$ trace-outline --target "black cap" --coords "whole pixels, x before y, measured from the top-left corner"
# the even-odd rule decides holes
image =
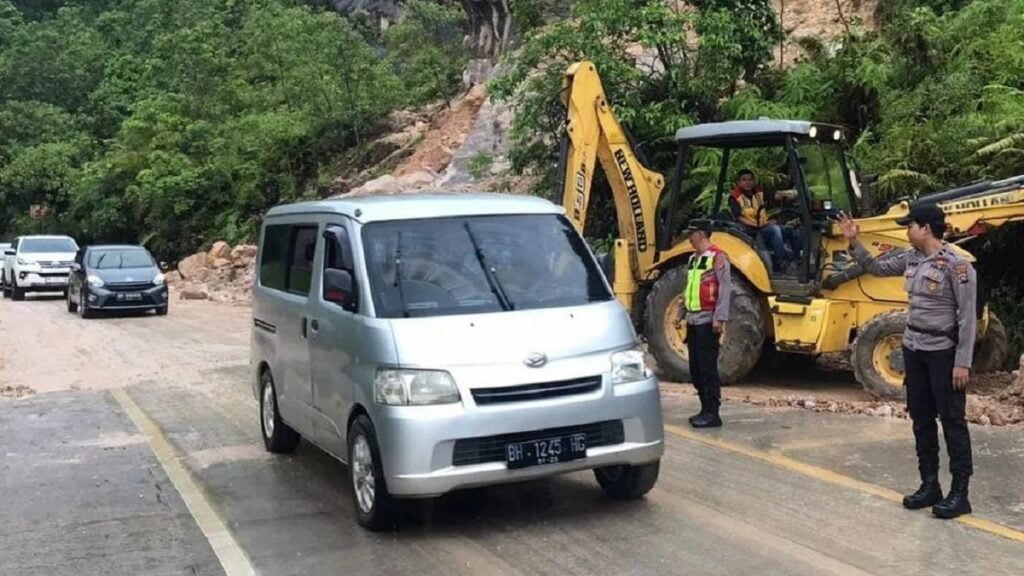
[[[945,214],[941,207],[935,204],[917,204],[912,206],[907,216],[896,219],[898,225],[904,226],[914,222],[920,225],[930,225],[933,231],[941,233],[945,230]]]
[[[711,220],[705,219],[692,219],[688,224],[686,229],[687,233],[699,231],[710,234],[712,229]]]

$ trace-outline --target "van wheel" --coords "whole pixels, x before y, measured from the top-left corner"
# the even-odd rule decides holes
[[[70,291],[65,292],[66,305],[68,313],[76,313],[78,309],[78,305],[74,302],[71,296]]]
[[[169,305],[163,305],[165,306],[156,307],[155,312],[157,316],[166,316],[168,313]]]
[[[270,370],[265,370],[260,378],[261,386],[260,403],[261,423],[261,432],[266,450],[275,453],[292,453],[300,443],[301,435],[282,421],[278,408],[276,391]]]
[[[385,530],[393,525],[393,502],[388,492],[381,464],[380,453],[373,424],[367,416],[361,414],[353,422],[348,431],[348,459],[352,488],[353,501],[359,524],[365,528],[374,531]]]
[[[636,466],[626,465],[618,465],[595,469],[594,473],[597,481],[608,497],[617,500],[631,500],[640,498],[647,494],[655,485],[659,476],[660,460],[650,463]]]

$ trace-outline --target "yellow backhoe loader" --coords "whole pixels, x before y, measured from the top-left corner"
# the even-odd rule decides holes
[[[725,328],[719,367],[725,383],[743,380],[766,350],[811,356],[851,350],[856,377],[871,394],[889,399],[902,396],[903,359],[900,341],[905,325],[906,295],[901,278],[869,277],[852,259],[834,217],[841,210],[858,218],[862,239],[871,252],[880,253],[909,246],[904,228],[895,223],[915,203],[937,203],[946,210],[950,239],[960,242],[1012,221],[1024,220],[1024,176],[1001,181],[986,181],[897,203],[872,216],[868,192],[848,152],[846,135],[841,127],[811,122],[767,119],[702,124],[685,127],[676,132],[678,152],[671,189],[665,191],[665,176],[645,167],[607,101],[596,67],[588,61],[572,65],[564,78],[563,100],[568,111],[559,184],[566,213],[582,233],[586,225],[595,172],[600,167],[611,186],[618,226],[609,273],[616,296],[633,315],[662,371],[676,380],[689,378],[684,329],[675,328],[691,246],[673,234],[686,225],[679,216],[699,201],[713,225],[712,241],[729,255],[734,277],[731,317]],[[735,175],[742,169],[753,170],[767,191],[793,199],[777,217],[789,236],[800,239],[790,262],[772,262],[772,253],[729,214],[727,202]],[[979,304],[979,332],[974,372],[992,371],[1005,363],[1007,352],[1006,330],[988,308]],[[954,243],[954,249],[973,261],[973,257]]]

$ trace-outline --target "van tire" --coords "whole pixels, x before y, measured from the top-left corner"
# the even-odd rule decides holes
[[[260,422],[261,434],[266,450],[273,453],[291,453],[296,449],[301,439],[301,435],[289,426],[281,419],[278,407],[277,396],[272,375],[269,369],[263,372],[260,377]],[[268,431],[268,419],[271,430]]]
[[[376,438],[375,429],[371,421],[364,413],[355,418],[348,430],[348,461],[350,485],[353,505],[360,525],[372,531],[382,531],[394,527],[394,502],[387,489],[382,467],[379,446]],[[367,479],[372,480],[372,496],[364,490],[360,492]],[[361,495],[369,500],[365,505],[360,505]],[[357,450],[363,452],[357,455]]]
[[[15,301],[23,301],[25,298],[25,292],[23,289],[19,289],[15,280],[11,279],[13,280],[11,291],[11,298]]]
[[[615,500],[635,500],[643,497],[655,486],[660,472],[660,460],[654,462],[640,465],[617,465],[594,469],[595,478],[608,497]]]
[[[77,303],[73,302],[70,291],[65,291],[65,298],[66,302],[67,312],[72,314],[77,313],[78,307]]]
[[[157,316],[166,316],[168,313],[169,305],[165,304],[165,305],[155,308],[155,312]]]

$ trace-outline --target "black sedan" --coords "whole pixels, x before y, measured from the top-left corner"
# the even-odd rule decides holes
[[[95,311],[103,309],[116,310],[155,310],[157,315],[166,315],[168,311],[168,290],[159,266],[148,251],[141,246],[125,245],[99,245],[84,247],[78,251],[70,274],[67,295],[67,310],[71,313],[77,312],[84,318],[92,316]]]

